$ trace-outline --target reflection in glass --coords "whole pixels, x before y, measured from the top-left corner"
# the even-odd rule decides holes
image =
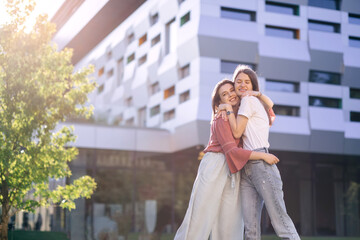
[[[340,85],[341,80],[340,75],[339,73],[335,73],[327,72],[320,71],[310,70],[310,77],[309,81],[312,82],[329,84],[333,84]]]
[[[299,92],[299,83],[291,82],[280,81],[274,80],[266,80],[266,90],[274,91],[287,92]]]
[[[338,108],[342,108],[342,101],[341,99],[331,98],[319,97],[309,96],[309,105],[312,106],[321,107]]]

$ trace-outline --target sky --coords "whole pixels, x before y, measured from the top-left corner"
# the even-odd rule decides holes
[[[49,20],[56,12],[56,11],[61,5],[65,0],[35,0],[36,4],[35,10],[34,11],[31,17],[27,23],[27,26],[30,27],[35,23],[36,16],[40,14],[47,13],[49,17]],[[0,0],[0,25],[1,25],[8,21],[9,17],[6,12],[5,7],[6,0]]]

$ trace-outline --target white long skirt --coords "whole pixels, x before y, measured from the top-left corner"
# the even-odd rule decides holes
[[[183,221],[176,234],[174,240],[208,240],[209,236],[213,240],[242,240],[243,236],[244,228],[241,209],[240,198],[240,173],[233,174],[232,178],[229,175],[229,170],[223,153],[212,153],[210,152],[205,154],[199,166],[197,176],[194,183],[187,211]]]

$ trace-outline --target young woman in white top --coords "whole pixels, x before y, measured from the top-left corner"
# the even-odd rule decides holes
[[[277,235],[283,239],[300,239],[295,227],[291,219],[287,214],[285,204],[283,197],[282,182],[280,174],[276,165],[270,165],[263,161],[249,161],[241,171],[240,192],[245,230],[245,240],[252,239],[257,240],[261,239],[260,222],[261,224],[261,213],[264,202],[274,229]],[[255,96],[245,96],[248,91],[260,91],[256,73],[249,67],[245,65],[239,65],[236,69],[233,75],[235,90],[238,96],[242,97],[237,117],[233,114],[228,115],[229,120],[232,131],[235,138],[243,137],[243,148],[247,150],[267,152],[270,145],[268,141],[269,133],[269,117],[262,103]],[[220,110],[224,110],[231,111],[231,108],[226,104],[219,107]]]

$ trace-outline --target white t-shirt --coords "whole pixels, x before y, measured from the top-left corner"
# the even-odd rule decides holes
[[[268,148],[270,145],[268,141],[269,135],[269,120],[268,116],[264,107],[261,103],[259,99],[253,96],[248,96],[243,98],[242,98],[239,110],[237,115],[242,115],[248,118],[248,121],[244,132],[242,138],[243,136],[244,149],[251,150],[264,147]]]

